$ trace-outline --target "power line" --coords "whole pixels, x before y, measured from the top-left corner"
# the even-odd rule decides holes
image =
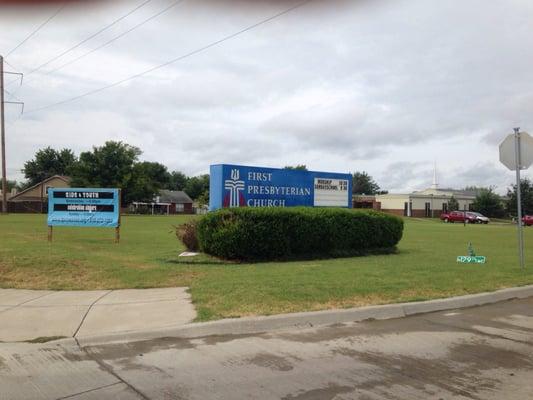
[[[177,0],[157,13],[142,21],[136,25],[120,34],[112,38],[106,42],[87,52],[55,68],[50,70],[43,73],[43,75],[48,75],[58,71],[69,65],[70,65],[91,54],[109,45],[124,36],[152,20],[167,12],[172,8],[183,2],[185,0]],[[35,79],[30,79],[29,82],[30,82]]]
[[[47,61],[30,71],[25,75],[29,75],[39,70],[45,66],[62,57],[66,54],[74,50],[103,32],[115,25],[147,4],[153,0],[145,0],[145,1],[117,19],[112,22],[91,35],[80,42],[59,54],[53,57]]]
[[[4,90],[10,97],[15,99],[20,102],[22,102],[22,100],[15,95],[16,94],[10,92],[6,89],[4,87]]]
[[[296,9],[300,8],[315,0],[304,0],[291,7],[236,32],[188,53],[134,75],[96,89],[84,93],[80,95],[41,107],[30,110],[26,114],[34,113],[40,111],[53,107],[75,101],[87,96],[95,94],[114,87],[131,80],[135,79],[152,72],[207,50],[234,38],[269,22],[291,12]]]
[[[19,69],[10,63],[4,58],[4,63],[5,63],[15,70],[19,70]]]
[[[10,55],[25,43],[38,32],[54,18],[60,13],[67,4],[66,0],[59,9],[58,9],[46,20],[40,25],[32,32],[22,41],[10,51],[7,53],[5,57],[7,57]]]

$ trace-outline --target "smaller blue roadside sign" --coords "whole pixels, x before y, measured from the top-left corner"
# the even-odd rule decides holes
[[[120,193],[119,189],[83,188],[52,188],[48,190],[48,226],[74,226],[97,227],[118,227],[120,223]]]

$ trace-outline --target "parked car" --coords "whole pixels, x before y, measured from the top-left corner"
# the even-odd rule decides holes
[[[441,213],[440,219],[446,222],[452,223],[457,222],[464,223],[462,222],[469,223],[482,223],[487,224],[490,220],[486,217],[479,213],[467,211],[468,212],[460,211],[452,211],[448,213]]]
[[[475,215],[476,217],[476,222],[479,223],[487,224],[490,220],[489,218],[485,216],[480,213],[476,212],[470,212],[470,213]],[[469,213],[468,211],[467,214]]]
[[[523,225],[528,226],[529,226],[533,225],[533,215],[524,215],[522,219]]]

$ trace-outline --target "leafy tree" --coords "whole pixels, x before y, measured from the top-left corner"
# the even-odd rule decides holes
[[[100,147],[93,147],[93,150],[81,153],[79,157],[79,161],[71,174],[73,186],[87,187],[122,188],[122,199],[124,204],[126,199],[131,199],[130,192],[132,190],[133,176],[133,168],[141,153],[140,149],[122,142],[109,141]]]
[[[521,180],[520,186],[521,190],[521,196],[522,214],[533,214],[533,183],[527,178]],[[515,183],[510,190],[509,188],[507,193],[508,201],[506,205],[506,209],[509,214],[513,215],[517,215],[517,186]]]
[[[189,178],[185,186],[184,190],[193,200],[197,200],[203,193],[205,197],[205,192],[209,193],[209,174]]]
[[[455,211],[459,210],[459,204],[456,198],[452,195],[449,201],[448,202],[448,207],[449,211]]]
[[[126,203],[129,203],[133,201],[138,201],[151,202],[160,190],[169,186],[171,177],[166,166],[156,162],[141,162],[133,165],[131,176],[131,178],[128,183],[125,199]]]
[[[188,179],[186,175],[180,171],[173,171],[170,175],[170,181],[167,187],[167,189],[172,190],[183,190],[185,187]]]
[[[486,189],[480,189],[477,195],[475,200],[472,205],[472,209],[483,214],[486,216],[500,218],[504,216],[505,212],[500,196],[493,192],[493,188]]]
[[[208,191],[204,191],[197,199],[198,204],[201,206],[205,205],[209,205],[209,191],[207,190]]]
[[[381,194],[385,192],[380,192],[380,187],[367,172],[363,171],[364,172],[355,172],[352,179],[353,185],[352,193],[357,194],[363,194],[368,195]]]
[[[291,170],[297,170],[308,171],[308,170],[306,166],[307,165],[299,164],[295,166],[286,166],[282,169]]]
[[[55,175],[71,175],[75,166],[77,160],[72,150],[68,149],[56,150],[48,147],[43,149],[38,150],[33,159],[25,163],[22,171],[28,181],[27,182],[28,187],[37,184],[43,180]]]
[[[493,188],[489,187],[476,186],[470,185],[471,186],[467,186],[462,190],[467,191],[474,192],[476,195],[484,191],[489,190],[493,190]]]

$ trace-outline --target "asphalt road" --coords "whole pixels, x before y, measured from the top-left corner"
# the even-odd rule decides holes
[[[135,343],[100,345],[81,349],[76,342],[39,344],[0,344],[0,400],[35,399],[192,399],[266,399],[301,400],[362,399],[533,399],[533,298],[462,310],[448,311],[392,320],[367,322],[279,332],[259,335],[209,337],[196,339],[161,339]]]

